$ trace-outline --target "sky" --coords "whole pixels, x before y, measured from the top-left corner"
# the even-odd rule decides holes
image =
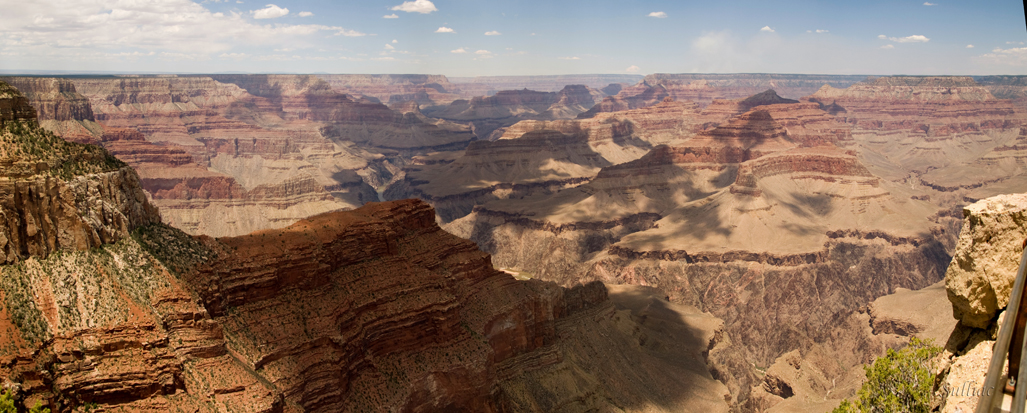
[[[0,0],[0,71],[49,71],[147,73],[421,73],[459,76],[583,74],[716,73],[771,73],[957,75],[1027,74],[1027,28],[1021,1],[782,1],[760,0],[743,1],[481,0],[28,0]]]

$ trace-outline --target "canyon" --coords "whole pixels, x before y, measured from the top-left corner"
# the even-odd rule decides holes
[[[763,74],[457,78],[434,75],[218,75],[122,77],[8,77],[0,109],[9,145],[0,152],[8,175],[0,206],[4,281],[0,372],[26,405],[39,400],[61,410],[96,402],[104,409],[207,411],[682,411],[826,411],[854,395],[863,380],[860,367],[914,335],[944,342],[970,323],[952,318],[942,282],[960,250],[965,204],[1027,187],[1027,84],[1017,77],[887,77]],[[967,346],[965,339],[946,356],[955,361]],[[23,145],[42,138],[45,148]]]
[[[32,197],[51,211],[71,210],[44,221],[72,239],[32,229],[35,209],[19,205],[13,211],[27,218],[7,222],[16,233],[33,233],[32,237],[8,239],[9,251],[29,252],[0,267],[0,374],[5,391],[13,393],[20,406],[42,405],[57,411],[204,411],[293,412],[313,410],[384,411],[566,411],[621,410],[674,411],[697,404],[713,411],[728,411],[726,387],[710,375],[703,358],[721,341],[721,321],[690,306],[669,303],[658,291],[634,287],[608,288],[597,282],[568,288],[537,280],[521,281],[492,267],[490,258],[473,243],[444,232],[436,223],[433,209],[421,200],[376,203],[353,210],[321,214],[279,229],[268,229],[237,237],[192,236],[161,222],[131,170],[99,147],[64,141],[37,125],[35,111],[17,91],[0,82],[0,118],[4,121],[2,153],[18,165],[30,164],[32,169],[5,169],[4,180],[17,188],[33,188],[40,179],[54,186],[95,185],[128,191],[110,193],[93,187],[84,191],[100,200],[68,204],[63,191],[38,192]],[[96,202],[106,202],[114,222],[90,220]],[[80,227],[106,235],[95,242],[75,242]],[[4,205],[23,199],[19,192],[2,192]],[[34,142],[47,142],[47,151],[24,150]],[[111,183],[111,171],[125,178],[124,184]],[[632,370],[630,380],[613,373]],[[49,239],[51,249],[34,247]]]

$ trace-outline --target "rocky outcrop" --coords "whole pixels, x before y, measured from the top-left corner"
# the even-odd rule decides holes
[[[53,252],[83,250],[114,242],[127,236],[133,229],[159,221],[157,209],[148,203],[134,171],[127,167],[116,171],[78,176],[70,180],[47,177],[0,181],[0,249],[4,263],[13,263],[31,256],[45,257]]]
[[[1024,241],[1027,237],[1027,194],[1011,194],[989,198],[965,207],[963,211],[964,223],[952,261],[945,276],[947,289],[955,317],[965,326],[984,329],[993,323],[999,311],[1007,306],[1018,267]]]

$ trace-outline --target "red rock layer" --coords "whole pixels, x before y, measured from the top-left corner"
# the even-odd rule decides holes
[[[967,77],[898,77],[894,78],[878,78],[872,81],[855,84],[845,89],[835,89],[826,85],[807,99],[825,106],[834,106],[836,118],[857,128],[878,131],[909,130],[924,134],[929,137],[950,135],[963,132],[978,132],[990,129],[1001,129],[1013,127],[1019,122],[1012,102],[996,99],[985,89]]]
[[[232,254],[185,277],[206,307],[226,329],[231,349],[251,368],[282,390],[288,400],[308,410],[373,411],[381,410],[430,411],[449,409],[472,411],[503,411],[503,400],[495,394],[495,363],[534,350],[554,339],[554,321],[562,315],[593,302],[605,300],[605,290],[598,284],[589,295],[573,299],[553,286],[536,283],[521,283],[491,267],[490,259],[472,243],[445,233],[435,223],[434,212],[423,202],[410,200],[372,205],[350,212],[322,215],[281,230],[259,232],[247,236],[222,239]]]

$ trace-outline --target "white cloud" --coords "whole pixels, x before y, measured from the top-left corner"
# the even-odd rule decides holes
[[[628,73],[637,73],[641,70],[640,69],[637,65],[632,65],[627,68],[624,70]]]
[[[385,44],[385,49],[388,50],[393,50],[396,48],[390,44]]]
[[[307,11],[301,11],[303,12],[299,12],[298,15],[300,17],[309,17],[315,15],[311,12]]]
[[[890,37],[883,35],[879,35],[877,39],[888,40],[893,42],[902,43],[922,43],[929,42],[930,39],[925,36],[921,35],[913,35],[905,37],[900,38],[894,37]]]
[[[451,53],[460,54],[467,53],[467,50],[464,48],[457,48],[459,49],[451,50]]]
[[[383,18],[388,19],[395,19],[399,17],[399,16],[394,13],[389,15],[384,15]]]
[[[760,31],[764,32],[768,32],[772,33],[776,31],[772,28],[768,26],[765,26],[761,28]]]
[[[180,55],[159,53],[166,52],[194,55],[198,54],[216,57],[222,54],[236,52],[232,48],[245,46],[272,47],[310,47],[327,32],[345,36],[363,36],[367,34],[341,27],[310,24],[261,24],[249,19],[251,13],[242,11],[228,12],[214,12],[195,2],[187,0],[121,0],[104,3],[91,0],[34,0],[0,12],[0,44],[9,51],[24,51],[45,61],[47,55],[64,54],[73,49],[81,59],[88,59],[112,52],[153,51],[158,53],[155,57],[174,59],[187,59]],[[270,17],[276,14],[285,15],[287,9],[272,5],[251,12],[253,17]]]
[[[665,12],[661,11],[656,11],[658,12],[652,12],[648,14],[648,17],[661,18],[666,18],[667,14]]]
[[[816,33],[829,33],[829,30],[822,29],[818,29],[817,28]]]
[[[399,5],[393,7],[390,9],[396,11],[413,12],[427,14],[438,10],[432,2],[428,0],[415,0],[413,1],[406,1]]]
[[[1023,67],[1027,66],[1027,47],[1022,47],[1020,48],[1015,48],[1005,49],[997,48],[993,49],[991,53],[986,53],[980,57],[983,58],[994,63],[1006,65],[1010,65]]]
[[[888,39],[900,43],[923,42],[928,42],[930,39],[922,35],[913,35],[897,39],[891,38]]]
[[[271,19],[286,16],[290,11],[286,8],[279,7],[273,4],[267,4],[265,8],[251,11],[255,19]]]
[[[339,28],[338,27],[339,31],[334,34],[335,36],[356,37],[362,37],[368,34],[354,30],[350,30]]]
[[[576,56],[572,56],[574,57],[559,57],[559,59],[566,60],[580,60],[580,58]]]
[[[390,56],[385,56],[387,57],[378,57],[372,58],[369,60],[380,61],[391,61],[395,60],[395,58]]]
[[[926,6],[934,6],[938,5],[936,3],[924,2],[923,5]]]
[[[226,58],[230,59],[239,60],[243,59],[247,57],[247,53],[223,53],[218,57],[222,58]]]
[[[965,47],[968,48],[974,48],[974,45],[970,44],[969,44]]]
[[[890,44],[887,44],[880,47],[882,49],[894,49],[894,45]]]
[[[444,27],[440,27],[434,32],[437,33],[455,33],[455,31],[454,29],[443,26]]]
[[[397,39],[393,39],[391,43],[395,44],[399,42],[398,41]]]
[[[475,51],[475,54],[484,55],[490,54],[492,53],[487,50],[479,50]]]
[[[487,31],[489,32],[485,32],[484,35],[489,36],[494,36],[501,35],[501,33],[497,31]]]

